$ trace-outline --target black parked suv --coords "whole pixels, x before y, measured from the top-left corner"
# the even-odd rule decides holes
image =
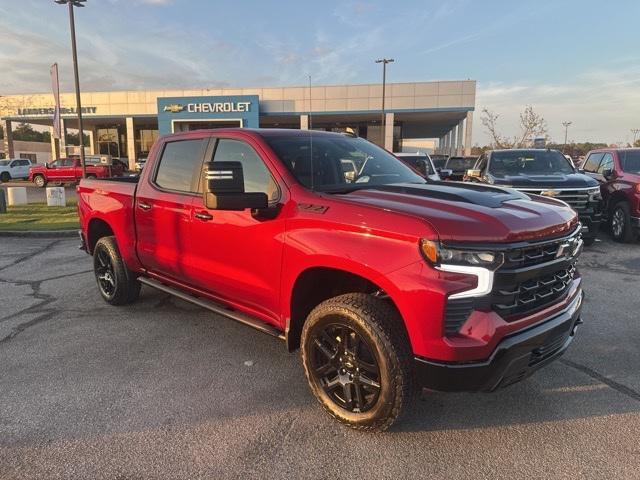
[[[558,150],[542,149],[515,149],[511,150],[497,150],[489,151],[479,157],[473,169],[468,170],[464,180],[514,188],[528,194],[544,195],[562,200],[571,206],[579,215],[582,226],[582,237],[586,246],[594,244],[602,218],[602,198],[598,182],[587,175],[581,173]]]

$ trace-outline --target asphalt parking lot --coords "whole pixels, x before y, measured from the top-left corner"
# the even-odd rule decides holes
[[[114,479],[183,478],[640,478],[640,244],[620,245],[603,240],[585,252],[580,262],[587,292],[583,318],[585,322],[567,354],[526,381],[494,394],[425,394],[406,422],[383,434],[365,434],[342,427],[323,413],[308,391],[298,356],[289,354],[277,340],[145,287],[138,304],[120,309],[103,303],[94,284],[90,258],[78,250],[76,239],[0,238],[0,478],[97,478]]]

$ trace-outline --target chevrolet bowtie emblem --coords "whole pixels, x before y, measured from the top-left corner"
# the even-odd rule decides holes
[[[550,197],[554,197],[558,196],[560,192],[559,192],[556,190],[543,190],[542,192],[541,190],[541,195],[544,196]]]
[[[185,109],[185,105],[176,104],[169,104],[171,105],[166,105],[162,111],[176,113],[183,111]]]

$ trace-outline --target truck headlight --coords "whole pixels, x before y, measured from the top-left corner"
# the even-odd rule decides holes
[[[504,261],[503,253],[499,252],[443,247],[439,242],[423,239],[420,243],[420,248],[423,255],[432,266],[441,271],[475,276],[478,284],[473,288],[449,295],[450,299],[478,297],[490,294],[493,288],[494,272]]]
[[[422,239],[420,244],[421,250],[426,259],[434,266],[447,265],[455,265],[481,267],[494,270],[500,266],[503,262],[503,254],[499,252],[465,249],[451,248],[443,246],[438,242],[426,239]]]
[[[589,196],[589,201],[592,202],[598,202],[603,199],[602,198],[600,187],[595,187],[588,190],[587,191],[587,192]]]

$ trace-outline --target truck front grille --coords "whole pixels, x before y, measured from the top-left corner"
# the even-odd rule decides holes
[[[512,322],[550,306],[564,298],[568,293],[577,274],[576,265],[579,252],[574,256],[572,253],[574,242],[579,240],[581,227],[577,226],[571,234],[554,240],[528,244],[507,245],[502,248],[505,261],[495,273],[492,293],[486,296],[458,299],[449,299],[445,308],[444,327],[445,335],[453,335],[457,333],[473,311],[494,311],[508,322]]]
[[[575,271],[575,265],[574,264],[543,276],[533,278],[511,285],[500,286],[494,289],[492,296],[492,308],[507,321],[515,316],[522,316],[543,308],[554,303],[565,295],[574,279]]]
[[[563,201],[570,205],[574,210],[579,211],[588,208],[589,200],[589,194],[587,190],[577,189],[573,190],[553,190],[559,193],[551,197]],[[541,193],[552,189],[531,190],[527,189],[522,191],[529,194],[541,195]]]

